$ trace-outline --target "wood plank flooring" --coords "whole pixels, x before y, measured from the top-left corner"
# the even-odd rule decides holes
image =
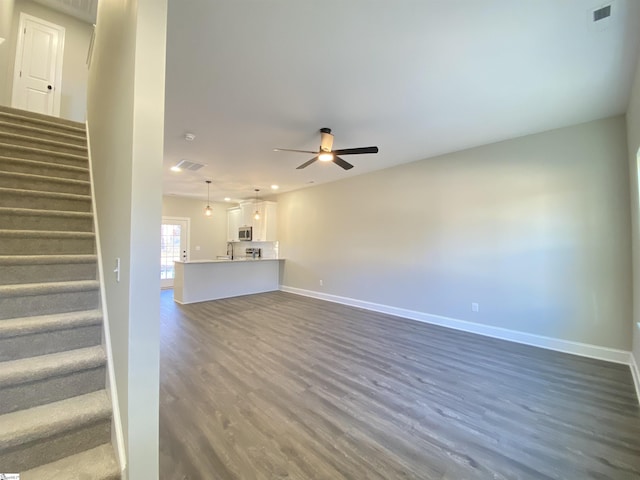
[[[275,292],[182,306],[173,303],[171,290],[162,292],[160,431],[160,480],[233,479],[432,479],[437,480],[534,479],[640,479],[640,413],[628,367],[525,346],[280,292]]]

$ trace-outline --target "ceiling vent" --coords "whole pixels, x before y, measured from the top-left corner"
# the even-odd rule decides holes
[[[196,171],[200,169],[205,166],[204,164],[194,163],[196,162],[191,162],[187,160],[182,160],[175,166],[183,170]]]
[[[597,9],[593,11],[593,21],[596,22],[600,21],[611,16],[611,5],[607,5],[605,6]]]

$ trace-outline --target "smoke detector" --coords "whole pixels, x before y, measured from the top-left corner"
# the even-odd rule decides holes
[[[186,133],[185,136],[185,140],[188,141],[192,141],[196,138],[195,134],[191,133]]]

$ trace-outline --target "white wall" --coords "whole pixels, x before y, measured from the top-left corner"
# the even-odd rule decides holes
[[[189,198],[174,196],[163,196],[162,211],[162,216],[183,217],[190,218],[190,236],[189,240],[190,260],[199,260],[214,259],[219,255],[226,255],[227,225],[227,211],[228,205],[214,202],[210,204],[213,209],[213,215],[208,217],[203,214],[207,202]],[[196,250],[198,245],[201,250]]]
[[[629,165],[629,173],[631,188],[631,213],[633,248],[633,320],[634,324],[633,333],[633,353],[637,365],[640,366],[640,228],[639,223],[640,217],[638,179],[640,168],[638,157],[640,153],[640,61],[639,59],[636,71],[629,105],[627,113],[627,130]]]
[[[159,267],[163,141],[166,22],[167,0],[108,0],[99,3],[95,49],[89,79],[87,105],[98,222],[102,247],[102,259],[105,266],[105,284],[116,377],[128,464],[128,478],[133,479],[158,479],[159,314]],[[121,281],[117,284],[111,271],[117,257],[122,259]]]
[[[13,15],[12,35],[9,41],[9,67],[8,96],[5,104],[10,105],[18,30],[20,13],[23,12],[61,26],[65,28],[65,42],[63,66],[60,116],[67,119],[84,122],[86,117],[86,105],[88,70],[86,62],[88,50],[93,29],[91,25],[67,15],[60,13],[29,0],[16,0]]]
[[[282,281],[283,285],[545,336],[626,350],[631,347],[631,270],[628,173],[624,117],[612,118],[466,150],[278,196],[280,256],[286,259]],[[471,302],[479,302],[480,312],[471,312]]]
[[[6,39],[0,46],[0,105],[10,105],[11,97],[10,65],[12,65],[14,53],[11,49],[10,44],[12,23],[15,0],[2,0],[0,3],[0,38]]]

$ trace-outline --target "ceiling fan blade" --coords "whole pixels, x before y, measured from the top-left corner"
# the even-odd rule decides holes
[[[334,150],[333,153],[337,155],[341,155],[364,154],[373,154],[378,153],[378,146],[372,146],[370,147],[350,148],[346,149]]]
[[[275,148],[274,151],[279,152],[277,151],[294,152],[305,153],[316,154],[319,152],[315,151],[309,151],[303,150],[291,149]]]
[[[333,158],[332,162],[346,170],[353,168],[353,165],[334,155],[334,160]]]
[[[318,160],[318,156],[316,156],[314,157],[308,161],[297,167],[297,169],[301,169],[305,168],[313,163]],[[311,153],[316,153],[314,152],[313,152]]]

